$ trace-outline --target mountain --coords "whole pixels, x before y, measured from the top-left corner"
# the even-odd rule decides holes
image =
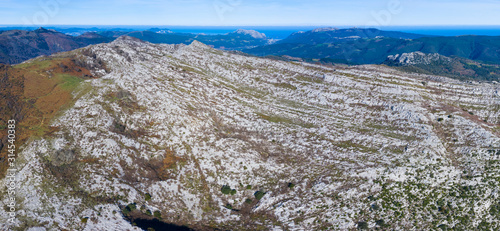
[[[405,50],[407,41],[405,40],[390,38],[374,38],[372,39],[344,39],[331,43],[319,43],[315,44],[303,43],[285,43],[282,41],[274,44],[243,50],[242,51],[249,54],[260,56],[284,56],[284,55],[311,60],[328,59],[336,60],[340,63],[363,64],[379,64],[385,61],[388,55],[397,54],[401,50]]]
[[[492,81],[496,81],[500,80],[500,65],[488,64],[454,56],[453,58],[440,55],[436,53],[431,54],[427,54],[420,52],[413,52],[411,53],[406,53],[388,56],[388,57],[384,64],[395,67],[401,70],[409,72],[429,74],[453,77],[465,80],[468,79]]]
[[[197,35],[194,39],[201,42],[219,49],[228,50],[238,50],[247,49],[251,48],[265,45],[273,42],[267,38],[265,34],[258,32],[254,30],[248,30],[240,29],[238,30],[227,34],[221,35]]]
[[[252,38],[259,39],[265,39],[267,38],[265,34],[263,33],[257,32],[259,31],[251,30],[239,29],[231,33],[228,34],[233,34],[248,35],[252,37]]]
[[[407,41],[404,48],[398,49],[401,51],[408,52],[417,50],[426,53],[438,53],[447,56],[456,56],[468,59],[493,63],[500,64],[500,36],[480,36],[471,35],[467,36],[445,37],[423,38],[412,41]]]
[[[340,65],[328,66],[244,56],[214,49],[197,41],[187,45],[153,44],[123,35],[111,43],[94,45],[68,52],[31,60],[19,65],[1,67],[2,91],[2,105],[14,104],[23,106],[3,114],[1,128],[6,135],[6,121],[13,113],[18,116],[19,134],[28,138],[17,141],[17,171],[13,172],[18,187],[15,198],[18,213],[14,223],[7,222],[10,199],[5,187],[1,191],[0,230],[146,230],[153,225],[183,225],[195,230],[290,230],[419,229],[496,230],[500,228],[500,201],[495,192],[499,188],[500,106],[499,84],[490,83],[469,83],[443,77],[406,73],[378,65],[350,66]]]
[[[193,38],[197,35],[192,34],[176,33],[158,33],[150,31],[137,31],[133,32],[130,32],[124,35],[136,38],[153,43],[179,44],[188,44],[194,40]]]
[[[360,28],[356,28],[342,29],[328,27],[326,28],[318,28],[310,31],[302,32],[297,32],[282,40],[276,43],[285,44],[289,43],[294,44],[306,44],[313,45],[327,43],[333,43],[345,40],[368,39],[378,38],[383,37],[389,38],[406,39],[415,39],[425,37],[430,37],[427,35],[423,35],[408,33],[393,31],[384,31],[373,28],[364,29]]]
[[[289,56],[311,60],[334,60],[335,62],[361,64],[379,64],[385,62],[388,56],[414,52],[431,53],[436,53],[441,55],[450,57],[454,56],[488,64],[500,64],[500,36],[468,36],[446,37],[424,37],[412,39],[391,38],[386,36],[356,37],[332,37],[325,33],[338,33],[333,30],[327,31],[300,33],[295,34],[284,40],[278,42],[274,44],[243,50],[243,52],[260,56]]]
[[[230,50],[238,50],[247,49],[268,44],[272,41],[267,39],[265,35],[256,31],[240,29],[234,32],[222,35],[212,35],[181,33],[176,33],[172,32],[167,29],[154,28],[144,31],[126,31],[124,28],[117,31],[108,31],[86,32],[77,36],[72,36],[55,31],[51,29],[40,28],[32,31],[16,30],[5,31],[0,34],[0,63],[11,64],[20,63],[26,60],[43,55],[50,55],[54,53],[72,50],[93,44],[110,42],[119,37],[125,35],[137,38],[146,41],[154,43],[179,44],[189,44],[195,40],[203,42],[219,49]],[[78,28],[73,29],[78,31]]]
[[[105,37],[117,38],[121,36],[125,35],[129,33],[131,33],[131,31],[119,31],[109,30],[111,31],[106,31],[96,32],[100,35],[101,35]]]
[[[400,32],[382,31],[375,29],[349,29],[320,28],[306,32],[298,32],[293,34],[287,38],[268,46],[259,47],[244,51],[252,54],[263,55],[287,55],[305,58],[329,58],[344,59],[352,62],[364,64],[373,63],[381,63],[390,55],[414,52],[419,51],[425,53],[437,53],[447,56],[457,56],[473,60],[479,60],[489,62],[499,62],[500,37],[490,36],[467,36],[445,37],[432,37],[423,35],[411,34]]]
[[[125,35],[137,38],[146,41],[154,43],[181,44],[189,44],[196,40],[218,49],[229,50],[238,50],[247,49],[268,44],[271,42],[263,34],[253,30],[248,30],[240,29],[230,33],[218,35],[193,34],[185,33],[172,33],[174,32],[164,33],[154,32],[160,29],[153,29],[153,31],[142,31],[126,33]]]
[[[96,34],[89,33],[76,37],[70,36],[56,31],[43,28],[41,28],[31,31],[15,30],[5,31],[0,34],[0,63],[11,64],[19,63],[29,59],[44,55],[50,55],[54,53],[73,50],[87,45],[113,41],[111,38],[103,37]]]
[[[163,29],[159,28],[152,28],[147,31],[149,31],[157,33],[161,33],[163,34],[170,33],[174,33],[171,30],[164,28]]]
[[[0,175],[4,177],[8,163],[5,158],[8,156],[7,147],[11,144],[8,143],[6,125],[8,120],[17,120],[16,145],[19,145],[31,138],[55,131],[56,128],[48,126],[44,121],[49,121],[58,115],[58,112],[74,103],[74,99],[72,94],[78,85],[85,80],[100,77],[107,71],[99,72],[92,71],[97,68],[106,69],[102,61],[98,58],[91,56],[87,53],[79,51],[77,56],[76,53],[66,53],[53,58],[41,57],[22,64],[13,66],[0,64],[0,140]]]

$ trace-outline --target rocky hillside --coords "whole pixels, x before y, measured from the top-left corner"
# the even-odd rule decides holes
[[[387,61],[393,65],[398,66],[422,65],[430,65],[437,62],[447,63],[451,63],[452,59],[448,57],[436,53],[430,54],[426,54],[418,51],[416,52],[407,53],[392,55],[388,56]]]
[[[392,55],[391,54],[383,64],[394,67],[397,69],[413,73],[419,73],[439,75],[466,80],[475,79],[473,80],[500,81],[500,65],[496,64],[485,64],[487,63],[472,60],[458,57],[448,57],[436,53],[428,54],[416,51],[418,52],[414,52]]]
[[[500,86],[490,83],[473,84],[441,77],[403,73],[381,66],[323,66],[242,56],[215,50],[196,41],[189,45],[156,45],[128,37],[122,37],[111,43],[94,45],[67,53],[51,56],[49,60],[71,57],[81,63],[104,65],[85,65],[94,78],[78,82],[72,90],[74,103],[49,121],[44,121],[54,130],[29,139],[19,151],[17,179],[20,185],[16,193],[19,213],[14,224],[7,222],[6,206],[8,199],[3,187],[0,211],[0,229],[25,230],[30,227],[43,227],[49,230],[141,230],[131,222],[156,218],[166,224],[184,225],[196,230],[289,230],[408,229],[427,230],[440,228],[471,229],[500,229],[499,171],[500,121]],[[33,60],[23,65],[34,65],[41,60]]]
[[[473,36],[435,37],[407,34],[399,32],[382,31],[366,29],[339,30],[331,29],[316,29],[316,30],[294,34],[289,37],[274,44],[243,50],[243,52],[260,56],[289,56],[313,60],[329,61],[333,63],[376,64],[381,64],[391,55],[400,55],[404,53],[423,52],[421,53],[432,54],[436,53],[445,56],[462,58],[490,64],[495,64],[500,65],[500,36]]]

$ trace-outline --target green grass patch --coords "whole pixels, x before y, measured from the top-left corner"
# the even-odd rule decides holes
[[[66,74],[60,74],[57,76],[62,82],[60,85],[60,86],[63,90],[72,91],[78,87],[81,82],[83,82],[83,79],[77,77],[72,75]]]
[[[147,201],[151,200],[152,197],[151,196],[149,193],[146,193],[145,196],[145,201]]]
[[[41,60],[43,61],[34,60],[30,62],[15,65],[12,67],[20,69],[30,67],[35,67],[38,69],[48,69],[52,64],[54,60],[50,59],[52,60]]]
[[[265,193],[261,191],[256,191],[254,194],[255,198],[258,200],[262,199],[264,197]]]
[[[296,78],[298,80],[307,82],[316,83],[323,83],[323,79],[315,77],[301,76],[300,76]]]
[[[378,150],[377,148],[369,147],[359,144],[352,142],[354,141],[349,140],[347,141],[343,141],[336,144],[336,146],[342,148],[350,150],[358,150],[365,153],[374,153],[378,152]]]
[[[311,128],[315,127],[315,125],[311,123],[309,123],[303,122],[299,120],[295,120],[279,116],[275,115],[266,115],[262,113],[256,113],[259,117],[270,122],[275,123],[281,123],[292,124],[300,126],[306,128]]]
[[[297,90],[297,86],[296,88],[294,85],[287,83],[273,83],[274,86],[277,87],[289,89],[293,90]]]
[[[223,194],[228,195],[232,193],[232,190],[230,186],[226,185],[224,185],[223,187],[222,185],[221,191]]]
[[[267,115],[260,113],[255,113],[261,118],[270,122],[277,123],[285,123],[294,124],[294,122],[290,119],[284,117],[273,115]]]

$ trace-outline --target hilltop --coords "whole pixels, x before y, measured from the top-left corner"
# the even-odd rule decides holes
[[[57,83],[41,95],[60,90],[71,92],[67,106],[53,109],[56,115],[39,122],[40,114],[21,119],[29,132],[42,125],[47,127],[23,142],[18,159],[21,168],[17,175],[20,185],[17,195],[20,213],[13,227],[6,222],[5,206],[0,206],[0,229],[25,229],[39,227],[55,230],[67,229],[84,230],[140,230],[131,224],[137,218],[158,219],[165,223],[183,225],[197,230],[218,229],[260,229],[317,230],[327,228],[343,230],[368,228],[373,229],[498,229],[500,202],[494,191],[499,187],[498,149],[500,145],[500,86],[493,83],[469,83],[443,77],[405,73],[381,66],[326,66],[300,62],[289,62],[239,55],[214,49],[196,40],[189,45],[155,44],[124,36],[110,43],[95,45],[28,61],[20,65],[2,67],[23,74],[34,73],[43,84],[53,80],[49,73],[64,72],[62,62],[67,64],[66,77],[72,79],[71,84]],[[25,83],[23,96],[30,99],[38,95]],[[29,81],[7,75],[6,80],[21,83]],[[38,98],[36,104],[51,103]],[[7,203],[6,196],[0,203]]]

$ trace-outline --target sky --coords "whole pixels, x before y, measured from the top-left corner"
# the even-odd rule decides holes
[[[237,25],[258,26],[384,26],[447,25],[500,25],[500,0],[368,0],[235,0],[87,0],[83,1],[73,0],[0,0],[0,24],[21,25],[31,26],[36,25],[167,25],[190,26],[233,26]]]

